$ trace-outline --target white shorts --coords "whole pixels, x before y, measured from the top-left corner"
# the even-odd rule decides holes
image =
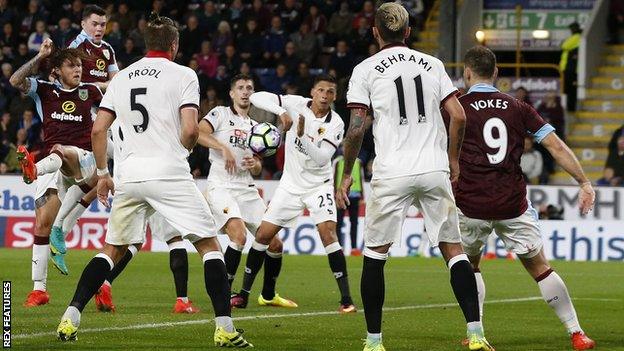
[[[45,195],[46,191],[49,189],[53,189],[58,190],[60,184],[59,183],[61,180],[61,176],[60,171],[55,171],[57,172],[44,174],[37,177],[35,185],[36,186],[35,195],[35,200],[36,200]]]
[[[336,222],[337,218],[337,214],[334,196],[334,189],[332,185],[323,186],[308,193],[301,195],[296,195],[289,192],[280,185],[276,190],[269,204],[263,220],[269,222],[278,226],[290,228],[295,226],[298,217],[303,214],[304,208],[308,210],[315,224],[319,224],[328,221]]]
[[[459,228],[457,209],[453,195],[448,173],[440,171],[416,175],[385,179],[374,179],[371,183],[371,193],[367,199],[364,236],[364,242],[367,247],[374,247],[399,242],[402,236],[402,228],[407,212],[411,205],[418,207],[423,214],[426,233],[432,247],[437,247],[439,242],[456,243],[461,243]]]
[[[530,205],[525,212],[517,218],[502,220],[491,220],[473,219],[466,216],[459,212],[459,217],[462,240],[462,245],[466,253],[470,256],[475,256],[480,255],[487,241],[489,235],[494,231],[499,238],[504,242],[506,249],[515,253],[515,254],[529,258],[538,254],[543,246],[543,243],[539,226],[537,212]]]
[[[148,218],[148,224],[151,230],[151,235],[161,241],[166,242],[176,237],[181,235],[175,228],[171,226],[163,216],[160,213],[156,212]]]
[[[91,151],[87,151],[75,146],[64,146],[73,150],[77,153],[80,168],[81,178],[74,180],[78,183],[84,182],[95,175],[96,168],[96,164],[94,156]]]
[[[266,206],[256,187],[247,187],[225,188],[213,183],[209,182],[205,195],[213,215],[216,227],[222,234],[226,234],[223,229],[228,220],[232,218],[239,218],[243,220],[248,230],[254,235],[259,227],[266,208]]]
[[[213,218],[209,206],[192,179],[184,180],[157,180],[138,182],[121,183],[117,186],[108,223],[108,230],[106,234],[106,242],[112,245],[124,245],[135,244],[144,242],[147,219],[157,211],[184,238],[192,242],[202,239],[217,236]]]

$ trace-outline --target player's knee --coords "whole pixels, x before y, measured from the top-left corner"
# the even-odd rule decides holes
[[[230,240],[239,246],[243,247],[246,243],[246,234],[244,230],[234,230],[230,236]]]
[[[53,218],[41,218],[36,220],[35,230],[35,234],[38,236],[49,236],[53,222]]]
[[[268,251],[279,253],[283,252],[283,243],[281,239],[280,240],[277,236],[270,242],[269,246]]]

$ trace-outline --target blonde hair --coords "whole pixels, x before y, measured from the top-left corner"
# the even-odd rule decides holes
[[[405,29],[409,24],[409,15],[406,9],[401,4],[392,2],[393,3],[383,3],[378,9],[375,16],[375,25],[378,29],[383,39],[388,41],[401,40],[403,39],[403,33]]]

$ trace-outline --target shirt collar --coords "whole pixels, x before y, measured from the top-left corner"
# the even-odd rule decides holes
[[[479,83],[474,85],[469,89],[467,93],[478,92],[499,92],[499,90],[495,87],[489,84],[483,83]]]
[[[146,53],[145,57],[150,58],[165,58],[171,61],[172,61],[172,58],[169,52],[166,51],[150,50]]]

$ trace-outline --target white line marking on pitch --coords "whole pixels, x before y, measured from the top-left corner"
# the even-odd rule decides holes
[[[79,333],[85,333],[128,330],[149,329],[167,327],[204,324],[214,323],[214,319],[201,319],[199,320],[194,320],[174,322],[168,322],[145,324],[132,325],[117,327],[91,328],[79,329]],[[302,317],[315,316],[338,315],[337,311],[319,311],[315,312],[295,313],[260,315],[233,317],[234,322],[235,321],[282,318]],[[443,303],[439,304],[431,304],[391,307],[384,308],[384,312],[405,310],[426,309],[452,307],[458,306],[458,303]],[[494,304],[522,302],[542,300],[542,297],[531,297],[485,301],[485,304]],[[13,339],[28,339],[46,336],[56,336],[57,332],[41,332],[37,333],[17,334],[13,335]],[[611,301],[622,301],[619,299],[583,298],[576,298],[576,300]]]

